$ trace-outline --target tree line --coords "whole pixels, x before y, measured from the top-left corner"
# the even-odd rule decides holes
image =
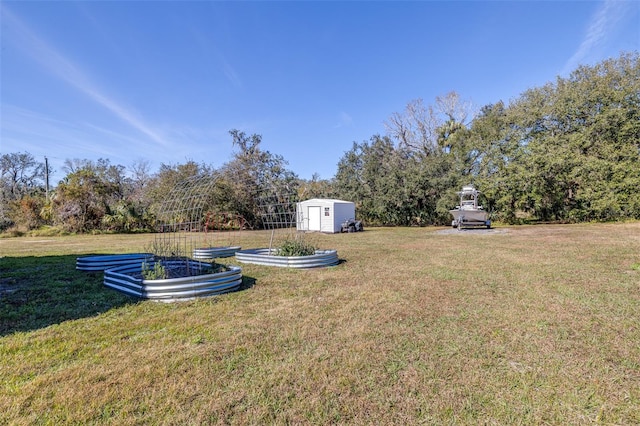
[[[411,101],[404,111],[393,114],[387,122],[388,134],[355,144],[340,161],[333,185],[336,193],[359,204],[361,216],[368,224],[404,225],[447,224],[452,220],[448,212],[456,203],[456,192],[465,184],[474,184],[483,192],[485,208],[491,212],[494,220],[510,223],[526,221],[563,221],[568,222],[640,219],[640,60],[636,51],[604,61],[594,66],[580,66],[566,78],[528,90],[506,105],[502,102],[484,106],[470,121],[471,109],[455,92],[437,98],[433,105],[426,105],[420,100]]]
[[[50,225],[69,232],[111,231],[116,232],[152,231],[163,201],[177,184],[189,178],[207,175],[216,176],[212,208],[242,216],[250,227],[261,227],[255,191],[266,186],[295,194],[299,200],[315,197],[339,198],[355,202],[359,218],[369,225],[417,226],[449,224],[449,211],[457,202],[456,193],[464,184],[474,184],[483,192],[484,204],[495,222],[516,223],[526,221],[556,221],[571,222],[640,219],[640,59],[637,51],[590,66],[580,66],[567,77],[528,90],[509,102],[485,105],[477,112],[455,92],[440,96],[427,106],[421,99],[410,101],[402,112],[393,113],[385,123],[386,135],[375,135],[360,143],[355,142],[339,161],[336,175],[331,179],[301,179],[287,167],[286,159],[261,148],[261,135],[248,135],[236,129],[229,132],[236,150],[229,162],[217,169],[202,163],[164,164],[153,174],[144,160],[126,168],[106,160],[65,160],[66,175],[48,195],[44,183],[47,167],[28,153],[7,153],[0,158],[0,230],[31,230]]]
[[[51,225],[61,232],[143,232],[156,230],[157,219],[163,216],[162,210],[173,189],[188,179],[195,180],[202,177],[212,177],[215,183],[207,197],[209,213],[231,214],[243,217],[245,225],[252,228],[260,227],[260,216],[254,195],[259,188],[298,190],[302,181],[286,167],[286,161],[283,157],[261,149],[261,135],[248,135],[238,130],[230,130],[233,144],[238,148],[230,161],[217,170],[206,164],[190,160],[183,164],[162,164],[156,173],[151,173],[148,161],[135,162],[130,168],[112,164],[107,158],[94,161],[83,159],[65,160],[64,170],[67,174],[47,197],[44,183],[45,165],[36,161],[30,153],[5,153],[0,159],[0,198],[0,231],[12,230],[17,234]]]

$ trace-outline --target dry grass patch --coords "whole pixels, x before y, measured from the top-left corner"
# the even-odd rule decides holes
[[[343,262],[337,267],[302,271],[243,264],[243,274],[255,283],[248,290],[210,299],[170,304],[131,300],[95,314],[86,314],[27,331],[6,332],[0,339],[0,409],[11,424],[59,423],[152,424],[216,423],[251,424],[417,424],[635,424],[640,423],[640,272],[632,266],[640,262],[640,223],[593,225],[512,227],[499,234],[464,233],[444,235],[425,228],[368,229],[363,233],[315,236],[318,247],[337,249]],[[124,252],[142,251],[146,236],[59,237],[45,243],[27,243],[25,238],[0,240],[5,258],[0,259],[0,273],[11,275],[17,266],[36,268],[32,258],[110,252],[117,246]],[[84,283],[102,296],[121,296],[101,286],[100,275]],[[245,233],[243,247],[263,247],[263,234]],[[81,280],[67,264],[69,281]],[[29,279],[17,277],[23,285],[29,286]]]

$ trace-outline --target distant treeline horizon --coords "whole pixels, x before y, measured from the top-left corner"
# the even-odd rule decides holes
[[[506,104],[502,101],[482,107],[476,115],[456,91],[437,97],[432,105],[418,99],[409,102],[404,111],[393,113],[386,122],[387,135],[375,135],[354,144],[340,159],[335,177],[303,179],[287,168],[286,158],[261,149],[261,136],[234,129],[229,132],[236,150],[228,162],[218,168],[192,161],[171,165],[163,164],[152,174],[148,163],[140,160],[128,167],[111,164],[110,160],[66,159],[64,169],[66,176],[55,186],[47,187],[47,164],[38,161],[28,152],[3,154],[0,158],[0,230],[19,235],[48,226],[63,232],[134,232],[154,230],[163,202],[174,187],[186,180],[210,175],[215,182],[207,199],[208,213],[241,215],[252,228],[262,226],[255,194],[269,191],[291,195],[295,201],[311,198],[337,198],[355,202],[358,218],[368,226],[411,226],[444,225],[451,223],[450,209],[457,205],[456,194],[464,184],[473,184],[482,191],[484,205],[496,222],[513,223],[540,221],[580,222],[640,219],[640,59],[636,51],[589,66],[580,66],[567,77],[528,90]]]

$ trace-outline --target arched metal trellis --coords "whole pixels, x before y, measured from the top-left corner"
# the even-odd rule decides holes
[[[300,231],[297,223],[300,219],[297,210],[299,198],[295,185],[280,181],[274,182],[263,180],[249,193],[243,192],[252,185],[238,178],[221,180],[218,175],[205,175],[189,178],[179,183],[169,194],[161,206],[158,216],[158,232],[151,252],[163,258],[188,257],[200,260],[212,258],[231,256],[239,250],[239,233],[246,224],[237,212],[229,213],[224,211],[224,205],[235,205],[245,209],[253,217],[258,219],[262,228],[270,231],[268,247],[268,254],[282,254],[283,250],[279,250],[281,242],[297,248],[302,247],[313,251],[314,247],[305,238],[305,233]]]
[[[299,241],[304,239],[304,233],[297,231],[298,228],[297,223],[300,219],[297,210],[297,206],[300,200],[296,189],[284,184],[269,184],[262,188],[258,189],[255,194],[256,203],[259,215],[264,229],[270,230],[269,251],[271,254],[274,243],[278,244],[278,240],[295,239]]]
[[[260,217],[264,228],[271,231],[268,248],[241,250],[236,253],[236,259],[241,262],[272,266],[295,268],[311,268],[335,265],[339,262],[336,250],[320,250],[313,244],[308,241],[308,235],[303,231],[299,231],[302,219],[301,212],[298,212],[299,198],[297,192],[284,185],[279,186],[271,185],[258,190],[255,197]]]
[[[239,289],[242,283],[241,267],[218,264],[206,260],[235,255],[229,246],[223,247],[219,246],[223,240],[227,245],[242,228],[243,224],[234,217],[222,211],[220,204],[216,202],[216,175],[202,175],[187,179],[177,184],[170,192],[161,205],[158,213],[157,232],[149,251],[153,256],[146,256],[134,262],[116,260],[122,265],[105,270],[104,285],[119,291],[142,298],[168,301],[183,300],[220,294]],[[235,247],[236,252],[241,247]]]
[[[239,234],[244,226],[244,220],[236,214],[226,212],[221,210],[214,197],[217,175],[200,175],[186,179],[175,186],[170,192],[161,205],[157,217],[158,221],[156,238],[150,251],[162,258],[194,258],[199,260],[232,256],[240,247],[236,245],[239,241]]]

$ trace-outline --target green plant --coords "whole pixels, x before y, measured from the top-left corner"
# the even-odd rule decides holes
[[[279,256],[306,256],[313,255],[317,249],[314,245],[304,240],[304,238],[300,237],[291,238],[287,237],[280,244],[276,249],[276,254]]]
[[[166,269],[165,268],[161,261],[157,260],[153,265],[153,270],[146,261],[142,263],[142,275],[144,279],[149,280],[164,279],[168,278]]]

